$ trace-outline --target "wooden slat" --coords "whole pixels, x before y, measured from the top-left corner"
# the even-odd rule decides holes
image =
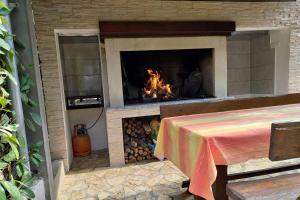
[[[252,3],[259,2],[296,2],[296,0],[171,0],[174,1],[195,1],[195,2],[199,1],[199,2],[203,1],[207,1],[210,2],[208,1],[216,2],[214,1],[223,2],[254,2]],[[164,1],[171,1],[169,0],[161,0]]]
[[[194,103],[186,104],[166,105],[160,106],[161,118],[178,116],[195,114],[199,114],[217,112],[245,109],[273,106],[300,103],[300,93],[294,93],[296,94],[291,94],[279,96],[269,97],[262,97],[242,99],[222,100],[223,101],[210,102]]]
[[[231,35],[231,32],[235,31],[235,22],[231,21],[99,21],[100,33],[101,39],[105,38],[140,37],[147,37],[170,36],[213,36],[211,35],[220,36],[227,36]]]
[[[237,173],[228,175],[228,180],[235,180],[249,178],[253,177],[266,175],[271,174],[280,173],[288,171],[296,170],[300,169],[300,164],[291,164],[289,165],[283,166],[270,168],[246,172]]]
[[[300,157],[300,122],[290,122],[288,123],[273,123],[272,125],[272,129],[270,147],[269,156],[270,160],[275,161],[291,159]]]
[[[297,174],[283,175],[276,177],[258,180],[233,183],[229,183],[227,187],[227,193],[230,197],[233,200],[258,199],[261,200],[277,200],[281,199],[288,200],[295,200],[300,198],[300,173]]]
[[[272,174],[280,173],[288,171],[296,170],[300,169],[300,164],[292,164],[288,165],[277,167],[270,168],[257,170],[244,172],[237,173],[231,174],[226,174],[225,176],[227,180],[228,181],[242,179],[260,176]],[[187,180],[182,182],[182,188],[186,188],[189,187],[190,183],[190,180]],[[218,172],[218,176],[220,175]],[[221,178],[224,179],[224,177]]]

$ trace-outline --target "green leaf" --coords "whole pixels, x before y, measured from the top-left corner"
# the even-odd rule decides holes
[[[38,153],[35,153],[31,155],[33,156],[33,157],[40,161],[43,161],[43,157]]]
[[[4,188],[3,189],[2,185],[0,185],[0,200],[4,200],[8,199],[6,198],[6,194]]]
[[[1,170],[5,169],[8,165],[9,164],[3,161],[0,161],[0,170]],[[1,199],[1,198],[0,197],[0,199]]]
[[[26,49],[25,48],[25,47],[20,40],[18,40],[15,36],[14,38],[14,45],[18,52],[19,51]]]
[[[4,126],[0,126],[0,129],[4,129],[10,132],[16,132],[18,127],[18,125],[16,124],[8,124]]]
[[[37,125],[42,126],[42,119],[39,114],[38,114],[34,112],[30,112],[30,114],[33,120]]]
[[[0,85],[2,85],[5,81],[5,79],[4,78],[0,76]],[[0,53],[1,53],[1,52],[0,51]],[[1,86],[1,88],[2,88],[2,87]]]
[[[16,79],[14,77],[10,72],[2,68],[0,72],[0,74],[8,76],[11,81],[16,85],[17,85]]]
[[[42,142],[44,141],[38,141],[34,146],[38,147],[38,148],[42,147],[44,143]]]
[[[17,144],[13,143],[12,141],[8,141],[11,147],[13,152],[14,152],[16,159],[19,159],[19,150]]]
[[[0,150],[3,151],[4,151],[5,148],[4,144],[0,143]]]
[[[28,94],[26,94],[22,92],[21,93],[21,99],[23,103],[27,105],[29,101],[29,99],[27,95]]]
[[[0,128],[0,132],[1,132],[7,135],[11,135],[12,133],[8,131],[4,128],[3,127],[2,125]]]
[[[0,24],[10,25],[9,24],[7,18],[5,16],[1,16],[0,14]]]
[[[0,25],[0,30],[3,32],[8,32],[6,28],[2,25]]]
[[[9,103],[10,105],[10,100],[8,100],[8,99],[4,97],[0,97],[0,104],[1,108],[5,108]]]
[[[34,199],[35,197],[35,195],[33,191],[28,188],[24,188],[20,190],[22,195],[26,198],[29,199]]]
[[[27,170],[25,170],[22,177],[20,182],[22,182],[22,185],[28,186],[29,185],[32,183],[32,178]]]
[[[31,162],[36,166],[39,167],[41,162],[37,159],[33,157],[30,157]]]
[[[1,1],[0,4],[0,15],[3,16],[10,14],[10,12],[13,10],[9,8],[4,4],[5,3]]]
[[[30,129],[31,131],[35,132],[36,130],[35,126],[34,125],[31,120],[26,118],[25,121],[26,127]]]
[[[7,9],[8,9],[8,8],[4,2],[2,1],[0,1],[0,7],[2,8],[3,7]]]
[[[5,50],[8,51],[10,51],[11,47],[10,46],[4,39],[0,38],[0,47]]]
[[[22,177],[24,171],[23,166],[23,164],[22,166],[19,162],[19,164],[17,164],[16,168],[16,172],[18,176],[18,177]]]
[[[10,150],[8,154],[7,152],[7,154],[3,156],[3,160],[7,161],[5,162],[10,162],[15,160],[16,158],[15,154],[11,149],[11,152]]]
[[[18,140],[19,138],[20,147],[23,148],[27,145],[26,144],[24,137],[19,136]]]
[[[6,113],[2,114],[1,117],[0,126],[7,126],[9,124],[10,120],[10,119]]]
[[[1,181],[2,186],[6,189],[11,196],[16,200],[20,200],[21,199],[21,195],[19,190],[12,182],[8,181]]]
[[[28,92],[34,84],[34,81],[31,79],[29,74],[27,73],[22,76],[20,86],[21,84],[21,91],[27,93],[28,93]]]
[[[33,100],[29,98],[28,101],[28,105],[30,105],[32,107],[36,107],[37,105],[37,103]]]
[[[2,87],[0,88],[1,90],[3,98],[4,97],[9,97],[9,93]],[[1,80],[1,79],[0,78],[0,80]],[[0,84],[1,84],[1,83],[0,82]]]

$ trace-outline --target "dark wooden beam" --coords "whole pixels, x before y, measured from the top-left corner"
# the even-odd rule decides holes
[[[205,1],[208,2],[206,1],[210,2],[208,1],[215,2],[296,2],[296,0],[160,0],[163,1],[189,1],[198,2]]]
[[[145,37],[184,36],[226,36],[231,34],[231,32],[235,31],[235,22],[231,21],[99,21],[100,31],[100,35],[101,39],[106,38],[141,37]]]
[[[160,106],[160,110],[161,118],[177,116],[197,114],[228,111],[233,110],[247,109],[263,107],[283,105],[300,103],[300,93],[294,93],[296,94],[291,94],[279,96],[267,97],[260,97],[240,99],[235,99],[207,102],[196,103],[184,104],[168,105],[164,105]]]

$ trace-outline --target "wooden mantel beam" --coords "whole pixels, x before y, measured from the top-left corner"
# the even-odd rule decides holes
[[[296,0],[160,0],[163,1],[192,1],[197,2],[206,1],[210,2],[208,1],[215,2],[296,2]]]
[[[100,31],[100,35],[101,39],[108,38],[148,37],[156,37],[179,36],[227,36],[231,34],[231,32],[235,31],[235,22],[231,21],[99,21]]]

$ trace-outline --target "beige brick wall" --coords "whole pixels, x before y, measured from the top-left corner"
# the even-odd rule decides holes
[[[300,0],[295,2],[273,3],[247,3],[214,2],[170,1],[148,0],[32,0],[35,20],[36,24],[36,31],[40,54],[42,71],[42,76],[45,93],[45,99],[48,123],[51,153],[53,158],[62,158],[67,159],[66,151],[65,138],[63,130],[63,122],[61,98],[57,64],[54,33],[54,29],[63,28],[81,28],[79,29],[98,28],[98,20],[233,20],[237,22],[237,28],[270,27],[276,27],[287,26],[291,28],[291,48],[290,69],[289,92],[295,92],[300,91],[300,51]]]

